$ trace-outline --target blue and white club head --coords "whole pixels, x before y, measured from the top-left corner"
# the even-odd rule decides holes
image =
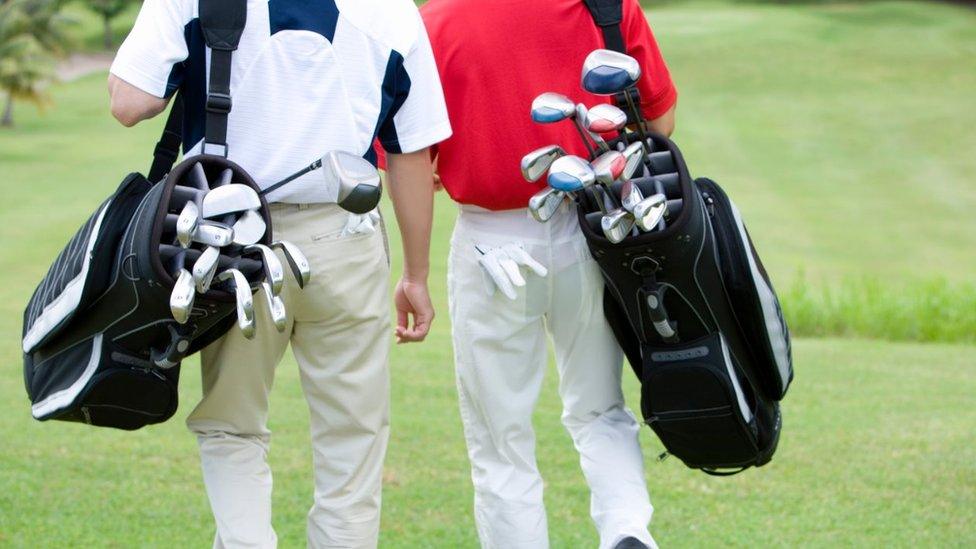
[[[563,95],[551,92],[547,92],[540,95],[533,101],[531,109],[531,116],[533,121],[537,123],[545,124],[558,122],[575,116],[576,110],[576,105],[567,97]]]
[[[550,168],[547,181],[550,187],[563,192],[576,192],[593,185],[596,178],[595,172],[587,161],[577,156],[564,156],[554,161]]]
[[[590,53],[584,61],[581,79],[581,85],[584,90],[599,95],[612,95],[635,85],[642,74],[639,63],[634,58],[622,53],[604,49],[599,49]]]

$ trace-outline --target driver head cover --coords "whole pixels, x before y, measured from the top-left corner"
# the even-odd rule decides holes
[[[344,209],[353,213],[364,214],[374,209],[379,202],[381,191],[380,175],[372,164],[360,156],[343,151],[331,151],[322,158],[323,173],[327,187],[337,191],[337,203]]]

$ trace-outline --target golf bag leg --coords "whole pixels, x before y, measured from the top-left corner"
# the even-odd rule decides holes
[[[639,425],[631,411],[626,408],[621,388],[623,354],[603,314],[603,279],[595,262],[588,258],[550,275],[554,286],[552,307],[547,317],[547,324],[553,340],[560,380],[560,391],[564,408],[562,419],[579,453],[581,467],[591,491],[591,515],[599,532],[601,549],[612,548],[622,539],[629,536],[635,537],[651,547],[656,547],[647,528],[653,512],[645,482],[643,458],[638,439]],[[586,246],[581,241],[556,245],[555,255],[568,256],[574,246]]]
[[[547,344],[540,310],[533,313],[527,303],[528,296],[546,296],[547,292],[544,279],[528,277],[526,287],[518,290],[518,298],[513,302],[500,293],[487,294],[473,246],[468,241],[460,242],[456,233],[450,258],[449,285],[450,308],[461,416],[471,464],[475,492],[474,511],[481,546],[486,549],[543,549],[548,547],[547,519],[543,501],[543,483],[537,467],[532,416],[546,367]]]

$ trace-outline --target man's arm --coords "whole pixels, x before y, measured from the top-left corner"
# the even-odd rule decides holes
[[[109,74],[108,85],[112,115],[122,124],[127,127],[131,127],[140,122],[154,117],[164,111],[168,103],[168,98],[160,98],[152,95],[126,82],[113,74]]]
[[[427,284],[429,269],[430,242],[433,219],[433,172],[429,149],[425,149],[405,154],[387,154],[387,189],[393,203],[402,239],[404,258],[403,274],[396,288],[395,301],[397,312],[396,336],[398,343],[423,341],[428,334],[434,315]],[[408,319],[412,314],[413,320],[412,327]]]
[[[647,122],[647,127],[650,131],[670,137],[675,130],[676,118],[676,105],[672,105],[669,110],[662,115],[654,119]]]

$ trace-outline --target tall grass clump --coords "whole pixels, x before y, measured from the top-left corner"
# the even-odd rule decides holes
[[[893,283],[870,277],[850,278],[833,285],[813,286],[801,273],[781,295],[782,305],[792,332],[798,336],[823,336],[864,337],[902,341],[976,343],[976,285],[969,283],[950,283],[943,279],[933,279],[908,283]]]

